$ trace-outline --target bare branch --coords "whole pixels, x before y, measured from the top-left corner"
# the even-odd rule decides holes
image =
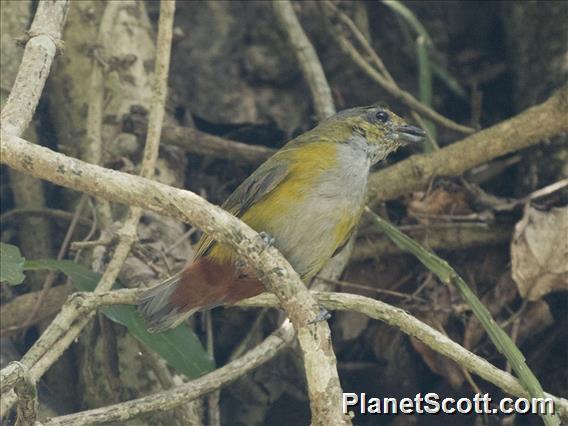
[[[445,224],[432,224],[425,226],[415,226],[405,227],[405,231],[413,239],[427,245],[431,249],[456,250],[480,246],[499,244],[510,241],[513,233],[512,226],[502,225],[488,225],[481,223],[457,223],[453,222]],[[400,254],[402,250],[382,233],[370,229],[359,233],[360,240],[358,240],[351,259],[360,261],[382,255]]]
[[[260,164],[277,151],[273,149],[259,145],[253,145],[240,142],[205,133],[193,128],[179,126],[169,123],[164,126],[163,132],[162,143],[175,145],[189,152],[243,163]]]
[[[346,293],[314,292],[314,295],[323,306],[331,310],[345,310],[358,312],[386,323],[399,329],[406,334],[418,339],[434,350],[442,354],[490,383],[494,384],[509,394],[520,397],[531,397],[515,377],[508,373],[497,368],[484,359],[470,352],[443,334],[415,318],[404,310],[374,299],[362,296]],[[239,302],[236,306],[245,307],[262,307],[277,306],[277,301],[272,294],[264,293],[256,297]],[[564,419],[568,419],[568,400],[546,393],[546,397],[552,398],[555,402],[555,408],[560,416]]]
[[[35,381],[31,378],[30,374],[25,373],[17,383],[15,387],[15,392],[18,398],[17,405],[17,414],[15,426],[26,426],[35,424],[38,414],[38,406],[37,389]]]
[[[528,109],[510,119],[483,130],[460,141],[429,154],[415,155],[388,168],[371,174],[369,183],[370,191],[369,198],[375,203],[394,198],[408,192],[425,188],[435,176],[457,176],[472,168],[506,154],[526,148],[548,138],[568,131],[568,86],[564,86],[544,102]]]
[[[425,117],[430,119],[447,128],[467,134],[475,131],[474,129],[464,126],[449,119],[440,114],[421,102],[408,92],[401,89],[398,86],[388,75],[384,75],[378,70],[373,67],[353,45],[343,33],[341,27],[335,26],[328,32],[336,41],[345,54],[349,56],[362,71],[370,78],[378,84],[396,99],[404,103],[417,112]],[[331,19],[336,13],[344,25],[351,20],[346,15],[341,13],[333,3],[327,1],[322,3],[322,9]],[[356,38],[361,42],[368,54],[372,48],[363,41],[364,39],[355,34]],[[382,61],[378,60],[376,53],[370,55],[380,70]],[[352,29],[352,25],[348,25],[348,28]]]
[[[304,32],[291,4],[290,0],[279,0],[272,3],[278,21],[282,29],[287,35],[291,46],[295,54],[307,84],[310,90],[316,113],[318,119],[321,120],[334,114],[335,110],[334,104],[330,89],[322,67],[315,50],[309,39]]]
[[[183,221],[190,221],[220,242],[231,246],[240,255],[247,260],[270,290],[278,295],[283,307],[289,315],[297,331],[307,368],[313,375],[308,382],[313,404],[318,404],[325,400],[325,405],[332,405],[337,413],[340,409],[340,394],[334,390],[340,389],[335,357],[331,348],[330,332],[327,322],[308,324],[319,312],[319,307],[288,262],[272,247],[267,248],[258,234],[240,221],[220,208],[212,205],[192,192],[170,187],[151,180],[122,173],[86,163],[54,152],[46,148],[33,145],[17,137],[3,134],[0,146],[1,161],[17,169],[68,187],[110,200],[148,209],[158,213],[175,217]],[[314,415],[314,422],[324,418],[316,411]],[[66,331],[71,324],[54,326]],[[49,344],[41,353],[49,349]]]
[[[1,113],[1,125],[3,131],[19,136],[26,130],[36,109],[54,58],[57,52],[61,47],[61,34],[69,5],[68,0],[58,0],[56,1],[41,1],[39,5],[30,29],[27,34],[29,38],[27,42],[17,76],[7,101]]]
[[[14,361],[9,363],[6,367],[0,370],[0,393],[4,394],[3,393],[10,389],[14,387],[17,382],[26,374],[26,369],[20,362]]]
[[[497,368],[484,359],[470,352],[435,329],[415,318],[402,309],[392,306],[381,301],[362,296],[347,293],[313,292],[313,295],[321,305],[330,310],[347,310],[357,312],[386,323],[399,329],[406,334],[418,339],[434,350],[446,356],[468,370],[512,395],[524,398],[528,395],[522,385],[510,374]],[[92,293],[76,293],[73,297],[84,310],[93,310],[105,305],[128,304],[135,304],[141,290],[126,289],[96,294]],[[258,296],[238,303],[235,307],[277,307],[279,303],[277,298],[268,292]],[[562,418],[568,419],[568,400],[549,394],[545,395],[555,400],[555,406]],[[17,371],[19,367],[12,364],[9,365],[15,378],[26,370]],[[189,400],[184,397],[167,407],[172,408]],[[148,406],[148,412],[161,409],[160,404]],[[137,399],[113,407],[130,407]],[[110,421],[120,419],[117,417],[101,417],[99,421]],[[102,415],[112,415],[105,412],[104,408],[87,412],[97,412]],[[200,379],[217,377],[214,372]],[[229,370],[235,365],[231,363],[222,368]],[[62,417],[75,419],[79,414]],[[216,389],[229,382],[222,382]],[[202,395],[201,393],[191,397],[196,398]],[[3,371],[1,377],[6,377]],[[160,393],[147,398],[153,398]],[[195,382],[190,382],[183,387]]]
[[[49,426],[62,425],[81,425],[122,421],[126,420],[143,413],[160,410],[168,410],[207,394],[222,387],[270,360],[275,356],[293,340],[294,332],[289,322],[285,322],[280,329],[267,338],[260,344],[241,357],[214,371],[197,379],[188,382],[169,390],[126,402],[105,407],[50,419],[44,424]]]

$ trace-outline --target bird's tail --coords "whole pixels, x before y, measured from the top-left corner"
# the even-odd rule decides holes
[[[147,322],[148,330],[152,332],[158,332],[177,326],[194,313],[198,311],[208,310],[226,303],[230,304],[263,292],[263,285],[255,278],[238,278],[233,263],[218,264],[203,256],[179,273],[145,292],[138,301],[138,310]]]
[[[144,292],[138,301],[137,308],[140,313],[144,318],[150,332],[159,332],[177,326],[194,313],[197,309],[182,310],[179,305],[172,303],[172,297],[181,281],[182,273],[178,273],[159,284],[151,288]]]

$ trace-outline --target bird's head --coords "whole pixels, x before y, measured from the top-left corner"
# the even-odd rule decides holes
[[[346,143],[357,143],[365,147],[373,164],[383,159],[401,146],[422,142],[426,132],[419,128],[408,124],[400,117],[393,112],[381,106],[370,106],[368,107],[360,107],[344,110],[325,120],[318,126],[320,130],[334,138],[337,142]]]

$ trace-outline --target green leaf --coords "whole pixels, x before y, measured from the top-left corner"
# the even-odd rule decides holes
[[[448,285],[454,285],[469,305],[496,347],[508,360],[522,385],[533,398],[544,398],[544,392],[537,378],[527,365],[524,356],[511,339],[492,317],[490,313],[462,278],[447,262],[425,248],[400,231],[394,226],[366,207],[365,211],[372,216],[374,224],[386,234],[399,248],[412,254],[444,283]],[[546,425],[555,426],[560,425],[560,420],[556,414],[547,413],[541,416]]]
[[[146,325],[133,306],[125,305],[117,305],[100,309],[109,319],[126,327],[133,336],[166,360],[168,364],[191,379],[202,375],[213,370],[215,366],[214,362],[204,349],[198,337],[185,325],[181,325],[173,329],[158,333],[149,333],[146,329]],[[44,269],[59,270],[70,278],[77,289],[81,291],[93,291],[100,279],[101,275],[69,260],[39,260],[35,261],[25,261],[24,270]],[[116,282],[114,288],[121,288]]]
[[[21,255],[19,248],[13,245],[2,243],[0,243],[0,282],[6,282],[12,285],[16,285],[22,283],[25,278],[25,276],[22,271],[25,260]]]

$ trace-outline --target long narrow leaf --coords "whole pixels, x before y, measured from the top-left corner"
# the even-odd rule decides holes
[[[449,285],[455,285],[462,296],[467,302],[497,348],[507,359],[514,370],[522,385],[533,398],[544,398],[544,392],[538,380],[526,363],[523,355],[512,340],[494,320],[490,313],[455,270],[444,260],[433,254],[366,207],[366,211],[371,215],[375,223],[400,249],[411,253],[443,282]],[[542,416],[545,425],[555,426],[560,425],[559,418],[554,414],[548,413]]]
[[[162,357],[176,370],[191,379],[212,371],[215,367],[214,362],[204,349],[199,339],[187,326],[181,325],[173,329],[159,333],[148,333],[143,320],[138,314],[133,306],[117,305],[103,308],[102,312],[110,319],[126,327],[133,336]],[[38,260],[34,261],[25,261],[24,270],[35,270],[40,269],[59,270],[70,278],[77,289],[81,291],[93,291],[100,279],[100,275],[80,265],[68,260]],[[116,283],[114,287],[120,287]]]

